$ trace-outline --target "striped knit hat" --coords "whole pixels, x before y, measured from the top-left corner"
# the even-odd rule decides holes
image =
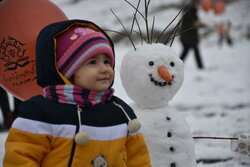
[[[67,78],[69,78],[80,68],[82,64],[88,60],[90,58],[98,54],[104,54],[108,55],[111,61],[111,65],[113,68],[114,64],[114,54],[112,49],[107,39],[103,33],[95,31],[95,30],[89,28],[73,26],[70,29],[56,37],[56,49],[57,67],[62,74]]]

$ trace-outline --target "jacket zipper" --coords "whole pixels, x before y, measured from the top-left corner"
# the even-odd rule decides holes
[[[74,140],[72,147],[72,149],[69,161],[68,166],[69,167],[71,167],[72,164],[75,151],[76,145],[76,144]]]
[[[71,167],[72,165],[74,155],[76,146],[76,143],[74,139],[73,138],[73,143],[71,151],[70,159],[69,160],[68,167]],[[79,124],[77,124],[76,127],[75,136],[78,132],[80,127],[79,128]],[[78,107],[77,105],[77,111],[78,109],[79,105]]]

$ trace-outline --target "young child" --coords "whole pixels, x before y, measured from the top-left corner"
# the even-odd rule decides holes
[[[111,40],[105,32],[93,23],[81,20],[68,20],[49,25],[42,30],[39,35],[37,41],[37,81],[40,86],[44,88],[44,96],[38,95],[22,103],[20,107],[19,116],[14,122],[7,138],[5,146],[6,151],[4,159],[4,167],[12,167],[16,166],[31,167],[131,167],[150,167],[149,153],[142,134],[140,130],[140,124],[133,111],[127,104],[117,97],[113,95],[114,91],[112,87],[114,79],[114,53],[113,44]]]

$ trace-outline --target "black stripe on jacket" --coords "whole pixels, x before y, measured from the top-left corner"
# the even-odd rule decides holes
[[[39,95],[32,98],[22,103],[20,107],[20,117],[35,120],[52,124],[68,124],[77,125],[78,123],[77,109],[76,105],[66,104],[62,104],[54,102],[43,97]],[[117,97],[113,96],[111,100],[104,104],[98,104],[92,107],[88,108],[83,108],[81,115],[82,124],[85,125],[103,127],[116,125],[124,123],[128,123],[128,119],[120,108],[113,104],[113,102],[120,104],[132,120],[137,117],[136,116],[131,108],[127,104]]]

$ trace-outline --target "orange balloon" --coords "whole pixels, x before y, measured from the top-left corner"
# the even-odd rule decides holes
[[[200,3],[201,8],[205,11],[207,12],[212,9],[213,5],[211,0],[201,0]]]
[[[216,1],[213,6],[214,13],[217,15],[222,14],[225,10],[225,3],[222,1]]]
[[[41,29],[47,25],[54,22],[65,20],[67,20],[67,18],[63,12],[54,4],[48,0],[5,0],[0,3],[0,84],[5,90],[9,92],[16,97],[22,100],[25,100],[35,95],[42,94],[42,88],[36,84],[37,76],[36,78],[35,51],[36,39]]]

